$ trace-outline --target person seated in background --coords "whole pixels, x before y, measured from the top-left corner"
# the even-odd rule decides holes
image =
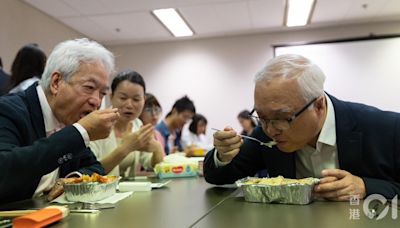
[[[214,134],[214,142],[215,150],[211,150],[206,156],[204,164],[204,172],[205,178],[209,183],[218,184],[232,183],[238,179],[253,175],[261,169],[267,169],[271,178],[280,175],[288,178],[319,177],[321,182],[313,189],[317,196],[331,200],[340,201],[348,200],[353,197],[363,198],[371,194],[379,194],[390,199],[400,194],[400,141],[398,137],[400,133],[400,114],[382,110],[366,105],[342,101],[324,92],[324,86],[325,76],[319,67],[306,58],[298,55],[282,55],[270,60],[267,64],[255,77],[254,103],[261,125],[256,127],[251,136],[265,142],[273,140],[278,144],[274,147],[269,148],[252,141],[240,138],[232,128],[228,127]]]
[[[12,64],[11,71],[11,76],[10,81],[8,87],[9,93],[15,93],[26,89],[35,82],[40,80],[45,67],[46,61],[46,57],[45,53],[41,50],[37,44],[27,44],[20,49],[17,54]]]
[[[3,65],[1,57],[0,58],[0,97],[8,92],[6,90],[9,83],[10,77],[3,69]]]
[[[106,110],[98,111],[102,99],[109,89],[109,78],[114,68],[114,58],[113,54],[96,42],[85,39],[63,41],[55,47],[50,55],[39,85],[35,83],[26,90],[0,98],[0,203],[22,200],[42,195],[51,189],[59,177],[64,177],[75,170],[83,174],[91,174],[95,172],[102,175],[105,171],[89,148],[90,140],[95,140],[107,137],[110,132],[112,126],[118,117],[116,110]]]
[[[143,124],[144,125],[150,124],[154,126],[155,127],[159,121],[159,120],[161,116],[162,110],[161,106],[157,99],[154,95],[150,93],[146,93],[145,98],[146,96],[144,107],[142,112],[140,116],[139,117]],[[155,138],[158,142],[159,141],[162,147],[163,153],[165,154],[164,150],[165,144],[165,142],[162,136],[158,130],[154,128]]]
[[[170,112],[166,116],[166,118],[157,125],[156,128],[161,134],[163,136],[165,143],[164,152],[165,150],[166,155],[173,153],[177,151],[183,151],[183,148],[181,144],[181,132],[185,124],[190,120],[191,120],[195,113],[195,107],[192,101],[186,96],[184,96],[176,101],[173,106]]]
[[[140,171],[142,167],[146,170],[151,170],[155,165],[163,160],[163,153],[161,144],[155,140],[153,125],[149,124],[143,125],[141,121],[138,117],[142,112],[145,101],[145,83],[141,75],[134,71],[126,71],[118,74],[113,80],[111,86],[111,102],[112,108],[117,108],[119,112],[120,116],[116,122],[110,134],[107,138],[91,142],[90,147],[104,168],[106,173],[113,175],[134,176]]]
[[[203,115],[196,113],[193,117],[188,129],[183,130],[182,137],[181,141],[187,156],[191,156],[194,154],[194,150],[199,149],[206,151],[210,150],[213,146],[211,142],[209,140],[206,135],[207,124],[207,120]]]
[[[256,118],[251,116],[252,112],[250,112],[247,110],[243,110],[238,114],[238,118],[237,116],[239,122],[242,127],[242,130],[240,134],[243,135],[250,136],[254,129],[257,125],[257,121]],[[268,175],[268,173],[266,169],[262,169],[264,170],[259,170],[256,175],[258,177],[267,177]]]
[[[257,125],[257,123],[251,118],[250,113],[248,110],[243,110],[238,114],[237,118],[242,128],[242,130],[240,134],[248,136],[251,135],[251,134],[253,130]]]

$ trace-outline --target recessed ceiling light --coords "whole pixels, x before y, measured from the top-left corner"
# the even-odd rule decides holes
[[[192,36],[194,33],[190,28],[185,21],[181,16],[176,9],[172,8],[167,8],[169,9],[161,9],[153,10],[152,12],[161,23],[176,37]]]
[[[285,23],[284,21],[285,26],[289,27],[298,26],[303,26],[309,23],[310,22],[312,13],[315,7],[316,1],[317,0],[286,0],[285,13]]]

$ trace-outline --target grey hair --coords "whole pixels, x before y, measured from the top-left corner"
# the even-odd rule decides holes
[[[65,81],[69,81],[72,75],[77,72],[81,64],[88,63],[101,62],[109,74],[113,73],[115,64],[114,61],[114,55],[99,43],[90,40],[86,38],[82,38],[80,39],[68,40],[60,43],[54,48],[49,57],[46,64],[40,83],[43,89],[46,91],[49,89],[51,78],[52,72],[59,72],[62,76]]]
[[[288,78],[286,79],[296,78],[299,87],[303,97],[306,102],[310,101],[315,98],[324,95],[324,89],[325,75],[319,67],[313,63],[308,59],[300,55],[290,54],[285,55],[281,55],[270,60],[267,64],[261,71],[256,74],[254,81],[257,83],[263,81],[267,81],[271,80],[275,78]]]

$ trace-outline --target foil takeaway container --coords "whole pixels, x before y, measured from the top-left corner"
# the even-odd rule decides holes
[[[111,196],[116,193],[116,189],[118,184],[118,178],[114,178],[116,179],[108,183],[91,182],[73,183],[65,183],[64,188],[66,199],[73,202],[93,202],[101,200]]]
[[[275,203],[290,204],[298,204],[303,205],[311,203],[313,200],[313,189],[315,184],[319,183],[319,179],[315,178],[293,179],[286,179],[281,176],[273,178],[259,178],[249,177],[236,181],[237,186],[240,187],[244,195],[246,201],[251,202]]]

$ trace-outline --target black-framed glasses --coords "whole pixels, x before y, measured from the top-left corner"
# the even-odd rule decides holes
[[[263,119],[256,116],[252,115],[255,111],[255,109],[253,109],[250,113],[249,117],[254,118],[264,127],[268,126],[268,124],[271,124],[275,129],[283,131],[284,130],[286,130],[290,128],[292,122],[299,116],[312,104],[316,101],[318,97],[317,97],[313,99],[297,112],[289,118],[287,119],[279,119],[273,120]]]

